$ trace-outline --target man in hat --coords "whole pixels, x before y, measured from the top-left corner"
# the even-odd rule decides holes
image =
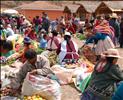
[[[78,47],[76,43],[71,39],[71,35],[70,32],[65,32],[64,40],[59,46],[57,50],[57,53],[59,57],[60,63],[68,63],[66,64],[71,63],[77,63],[77,62],[79,58],[78,51]]]
[[[117,20],[118,17],[116,13],[113,13],[109,22],[110,26],[112,26],[114,28],[115,40],[116,38],[115,43],[116,45],[117,43],[119,38],[120,32],[120,26]]]

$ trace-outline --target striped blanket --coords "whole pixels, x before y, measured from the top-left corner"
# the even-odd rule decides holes
[[[104,20],[105,21],[101,22],[102,23],[98,25],[94,28],[94,32],[95,32],[98,33],[96,32],[107,34],[113,38],[114,36],[114,29],[109,25],[108,21]]]

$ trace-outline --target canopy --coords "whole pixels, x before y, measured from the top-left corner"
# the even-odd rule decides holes
[[[13,9],[7,9],[9,10],[4,10],[3,13],[12,14],[18,14],[18,11],[17,11]]]

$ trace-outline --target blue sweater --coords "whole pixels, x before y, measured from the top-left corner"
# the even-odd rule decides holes
[[[96,33],[95,35],[86,40],[86,44],[91,43],[95,42],[93,41],[104,40],[105,39],[107,35],[102,33]]]
[[[118,88],[115,94],[112,99],[113,100],[123,100],[123,82]]]

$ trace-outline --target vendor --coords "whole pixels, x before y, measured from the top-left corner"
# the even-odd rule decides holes
[[[111,30],[109,25],[107,21],[103,20],[105,21],[102,21],[99,25],[95,27],[95,31],[89,31],[93,29],[93,27],[87,27],[87,31],[89,34],[88,38],[85,43],[87,46],[87,44],[92,43],[94,44],[94,48],[96,48],[94,50],[97,57],[97,60],[99,60],[101,53],[102,53],[108,50],[108,49],[115,48],[115,46],[114,45],[111,37],[113,36],[112,30]]]
[[[23,64],[26,60],[26,58],[24,56],[25,52],[29,49],[32,48],[31,41],[32,40],[28,37],[25,37],[23,41],[24,45],[24,49],[20,55],[20,57],[19,57],[21,62],[23,62]]]
[[[52,34],[52,36],[49,40],[47,46],[47,50],[51,51],[56,50],[57,50],[59,45],[61,41],[58,37],[58,32],[55,30],[51,32]]]
[[[64,40],[59,46],[57,50],[57,53],[59,57],[60,63],[64,62],[67,63],[77,63],[77,62],[79,58],[78,51],[78,47],[76,43],[71,39],[71,34],[69,32],[65,32]]]
[[[109,49],[102,54],[103,55],[101,60],[95,65],[94,70],[91,76],[91,78],[89,84],[87,88],[82,95],[82,96],[81,100],[118,100],[118,99],[114,98],[116,99],[111,99],[117,87],[116,86],[117,83],[121,81],[123,81],[123,70],[119,69],[122,68],[117,64],[118,58],[121,58],[117,49]],[[122,100],[121,97],[119,100]]]
[[[50,74],[54,74],[53,73],[50,69],[50,66],[49,61],[46,57],[39,55],[37,55],[35,51],[32,49],[30,49],[26,51],[24,55],[24,56],[27,60],[26,61],[23,65],[20,70],[17,74],[15,79],[13,79],[10,85],[10,89],[11,87],[10,91],[17,90],[22,84],[28,72],[33,75],[35,74],[39,74],[43,76],[46,76]]]
[[[11,55],[12,53],[13,55],[13,50],[12,52],[13,48],[13,45],[11,41],[1,40],[0,41],[0,50],[1,48],[0,52],[1,50],[0,56],[4,56],[7,57]]]

